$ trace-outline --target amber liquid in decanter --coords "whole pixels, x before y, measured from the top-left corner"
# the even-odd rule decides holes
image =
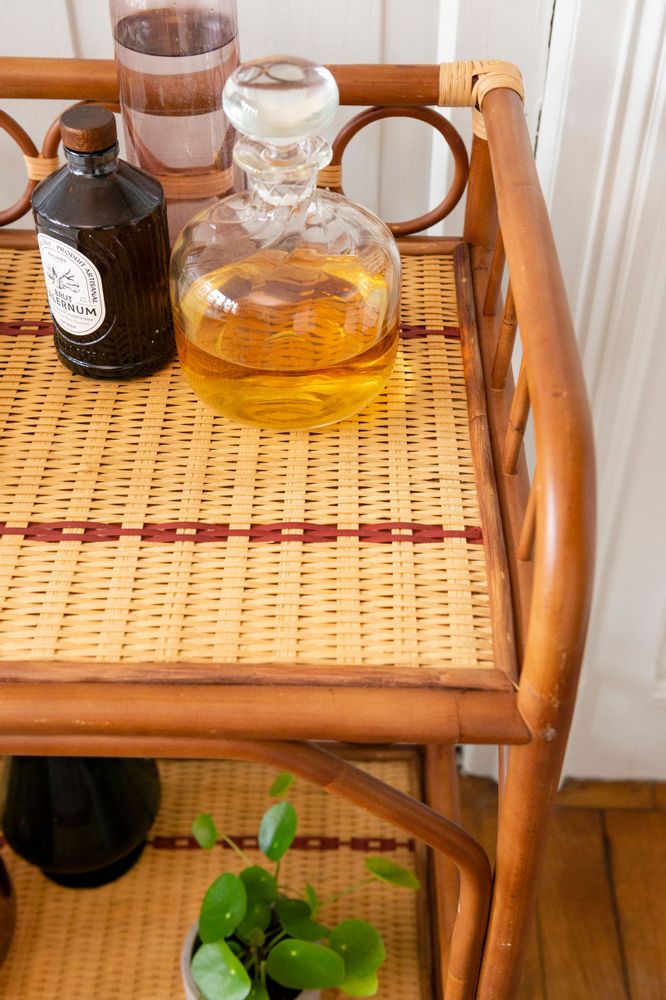
[[[386,279],[383,274],[369,272],[356,257],[348,255],[324,255],[303,247],[291,252],[264,250],[254,256],[204,275],[192,284],[180,306],[186,329],[176,320],[176,337],[180,360],[189,383],[206,403],[240,422],[290,428],[329,424],[359,410],[384,387],[391,371],[397,349],[397,324],[388,312],[389,297]],[[211,289],[216,297],[235,303],[228,313],[209,313]]]

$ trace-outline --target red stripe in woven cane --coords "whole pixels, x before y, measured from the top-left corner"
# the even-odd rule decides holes
[[[53,334],[53,324],[49,322],[34,320],[23,320],[19,321],[0,322],[0,335],[9,336],[29,335],[38,336],[49,336]]]
[[[94,523],[82,521],[63,521],[44,523],[30,522],[24,526],[0,524],[0,536],[20,536],[29,541],[50,542],[70,541],[93,542],[108,542],[124,537],[136,537],[144,541],[165,542],[217,542],[236,537],[247,538],[253,542],[271,543],[292,542],[330,542],[342,538],[357,538],[362,542],[386,544],[395,542],[436,543],[448,538],[462,538],[471,543],[482,543],[481,527],[471,526],[461,529],[445,529],[440,526],[410,522],[389,522],[361,525],[357,528],[341,528],[333,524],[315,524],[303,522],[283,522],[253,525],[247,528],[238,528],[225,524],[213,524],[197,522],[174,522],[159,524],[145,524],[139,527],[124,527],[116,523]]]
[[[460,340],[460,331],[457,327],[448,326],[437,328],[432,327],[418,326],[402,323],[400,333],[401,338],[406,340],[413,339],[422,339],[431,336],[442,336],[446,339],[451,339]]]
[[[395,838],[374,836],[342,838],[338,836],[308,835],[295,837],[291,849],[306,851],[324,852],[345,849],[362,852],[390,853],[400,849],[414,851],[415,844],[412,838],[402,840]],[[201,849],[192,835],[156,835],[147,841],[155,850],[173,851]],[[230,839],[243,850],[259,849],[256,835],[232,835]],[[232,850],[230,844],[221,840],[216,843],[222,850]]]

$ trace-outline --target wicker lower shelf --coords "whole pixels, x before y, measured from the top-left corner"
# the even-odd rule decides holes
[[[223,830],[238,839],[253,860],[262,858],[254,845],[258,821],[268,802],[266,792],[276,772],[263,766],[242,763],[185,761],[160,763],[164,798],[147,846],[138,865],[117,882],[97,889],[71,890],[57,887],[5,848],[3,853],[17,892],[18,914],[16,933],[4,965],[0,969],[0,995],[8,1000],[130,1000],[182,1000],[178,968],[179,951],[185,932],[195,918],[204,887],[224,868],[237,869],[236,858],[229,849],[199,850],[188,835],[193,817],[203,808],[212,812]],[[416,871],[423,882],[426,852],[398,830],[339,799],[298,781],[290,797],[299,811],[299,838],[284,866],[284,875],[298,885],[306,881],[335,892],[363,876],[363,857],[381,853]],[[432,1000],[425,896],[376,884],[326,910],[328,919],[361,914],[374,922],[385,939],[388,957],[382,972],[378,1000]],[[392,751],[361,765],[386,782],[418,798],[420,785],[419,755]]]

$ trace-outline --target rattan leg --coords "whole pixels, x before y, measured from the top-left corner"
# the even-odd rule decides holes
[[[491,915],[484,950],[476,1000],[514,1000],[518,990],[531,919],[533,915],[538,879],[543,858],[549,822],[564,752],[564,739],[549,742],[537,741],[522,747],[510,747],[503,790],[500,799],[497,847]]]
[[[435,853],[433,857],[433,902],[434,906],[433,919],[437,947],[435,951],[436,958],[441,964],[441,978],[445,980],[448,967],[449,949],[457,912],[460,883],[458,869],[447,856]],[[426,800],[430,806],[456,824],[460,824],[460,793],[455,748],[451,745],[444,746],[430,745],[426,747],[425,764]]]

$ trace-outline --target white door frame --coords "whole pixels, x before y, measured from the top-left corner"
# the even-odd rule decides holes
[[[599,513],[597,576],[593,611],[578,707],[565,769],[569,775],[666,779],[666,468],[663,441],[666,424],[666,348],[663,328],[666,300],[666,12],[662,0],[608,0],[601,17],[593,0],[557,0],[548,75],[536,159],[550,210],[578,334],[595,423],[598,461]]]
[[[582,354],[596,433],[599,498],[598,556],[595,596],[578,704],[563,773],[580,777],[666,779],[666,465],[663,442],[666,425],[666,339],[662,332],[666,309],[666,10],[662,0],[607,0],[601,17],[595,0],[556,0],[536,147],[537,164],[549,209]],[[476,747],[467,757],[469,767],[488,773],[492,770],[489,755]],[[507,19],[520,17],[516,5],[503,13]]]

